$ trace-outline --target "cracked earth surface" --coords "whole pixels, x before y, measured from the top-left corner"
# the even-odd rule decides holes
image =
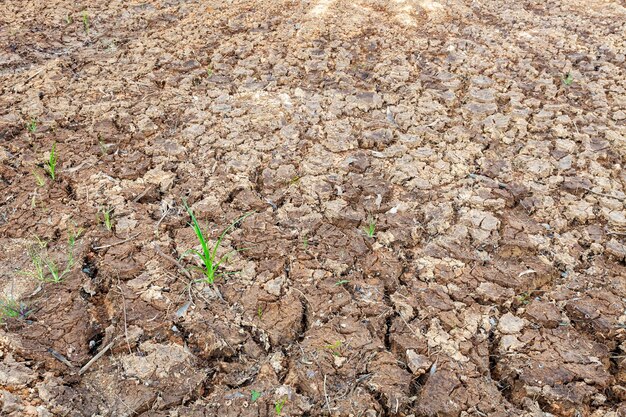
[[[0,280],[4,300],[15,299],[27,306],[27,314],[4,318],[0,332],[0,414],[14,416],[272,416],[283,400],[282,416],[626,416],[626,172],[626,9],[621,1],[400,0],[224,1],[26,1],[4,0],[0,8]],[[184,253],[197,244],[181,199],[186,198],[214,242],[220,231],[242,214],[253,211],[226,239],[220,253],[246,248],[230,256],[214,288],[195,281],[199,276]],[[32,267],[30,254],[45,242],[47,254],[61,264],[72,251],[76,262],[60,284],[42,283],[22,273]],[[44,178],[43,163],[54,142],[59,156],[58,179],[38,186],[34,173]],[[112,231],[104,227],[102,211],[112,210]],[[81,230],[73,251],[65,236]],[[363,232],[375,221],[374,237]]]

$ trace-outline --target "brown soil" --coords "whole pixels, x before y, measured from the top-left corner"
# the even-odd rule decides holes
[[[626,170],[626,11],[623,2],[606,0],[515,1],[511,0],[337,0],[129,1],[3,0],[0,6],[0,280],[3,299],[24,303],[22,314],[4,316],[0,332],[0,416],[273,416],[283,400],[283,416],[626,416]],[[255,211],[230,234],[219,253],[246,248],[230,257],[214,287],[198,282],[193,259],[181,255],[198,245],[181,202],[186,197],[214,243],[220,231],[243,213]],[[64,265],[73,250],[76,264],[60,283],[42,283],[27,274],[35,250]],[[39,187],[33,173],[44,176],[43,163],[54,142],[59,156],[58,179]],[[112,208],[113,230],[103,227],[102,208]],[[374,238],[365,235],[369,217],[376,222]],[[67,234],[83,229],[72,250]],[[78,371],[101,352],[83,373]]]

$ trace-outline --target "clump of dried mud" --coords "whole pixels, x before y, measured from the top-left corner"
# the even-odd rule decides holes
[[[272,416],[283,401],[282,415],[297,416],[626,416],[626,228],[624,156],[626,152],[626,10],[618,1],[515,1],[345,0],[200,2],[180,0],[144,2],[5,1],[0,10],[0,274],[3,293],[28,305],[28,315],[4,318],[0,335],[0,414],[13,416]],[[231,258],[213,290],[180,269],[191,261],[178,259],[197,243],[180,202],[185,197],[213,236],[244,212],[255,211],[226,241],[222,250],[246,248]],[[68,230],[84,230],[74,250],[77,264],[61,284],[42,284],[19,273],[30,268],[29,252],[40,238],[55,259],[64,260]],[[38,186],[32,171],[43,173],[44,156],[55,142],[59,156],[59,180]],[[102,226],[102,211],[111,209],[114,229]],[[364,234],[370,218],[377,222],[374,238]],[[105,353],[79,373],[96,354]]]

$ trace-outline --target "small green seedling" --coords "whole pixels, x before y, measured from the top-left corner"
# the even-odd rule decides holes
[[[113,209],[111,208],[101,208],[102,217],[103,223],[108,231],[112,231],[113,223],[112,217]]]
[[[367,237],[372,238],[376,235],[375,234],[376,223],[372,216],[368,216],[368,224],[367,228],[363,229]]]
[[[33,171],[33,175],[35,178],[36,182],[39,187],[43,187],[46,183],[46,178],[37,171],[35,170]]]
[[[253,390],[251,392],[251,400],[252,402],[256,402],[261,396],[261,393],[259,391]]]
[[[21,273],[32,277],[42,282],[58,283],[62,282],[65,277],[72,269],[75,263],[74,258],[73,251],[78,234],[74,233],[70,233],[68,240],[68,251],[67,260],[65,264],[65,268],[61,269],[61,264],[56,262],[48,255],[47,251],[42,249],[41,239],[37,239],[40,250],[34,250],[30,251],[30,254],[33,267],[30,271],[25,271]]]
[[[74,264],[73,259],[69,259],[66,265],[65,269],[61,270],[59,265],[46,255],[37,253],[32,253],[31,258],[33,265],[33,270],[26,273],[26,274],[31,276],[42,282],[60,283],[70,271]]]
[[[348,280],[340,280],[336,282],[335,285],[338,286],[342,285],[347,284],[351,281]]]
[[[16,318],[25,319],[30,314],[31,310],[27,304],[23,302],[19,302],[11,297],[0,299],[0,321],[5,318]]]
[[[208,65],[206,69],[207,77],[210,78],[213,76],[213,69],[209,66]]]
[[[108,154],[107,147],[102,138],[99,134],[98,137],[98,143],[100,150],[101,154],[104,156]]]
[[[328,344],[324,346],[324,348],[330,350],[334,356],[340,356],[340,350],[342,346],[342,342],[340,341],[336,341],[336,342],[332,344]]]
[[[307,235],[304,235],[302,239],[303,246],[305,250],[308,249],[309,244],[309,240]]]
[[[81,236],[85,229],[81,228],[76,228],[75,224],[68,232],[68,243],[70,248],[74,248],[77,239]]]
[[[300,183],[301,177],[300,175],[297,175],[290,179],[290,185],[298,185]]]
[[[31,133],[35,133],[37,129],[37,121],[34,119],[30,119],[29,123],[27,125],[27,130]]]
[[[210,247],[198,222],[192,210],[183,199],[183,204],[191,218],[190,226],[192,227],[201,245],[201,252],[193,249],[186,251],[196,255],[200,258],[203,266],[197,268],[201,270],[205,277],[202,281],[212,285],[215,279],[226,274],[218,272],[219,267],[224,261],[228,259],[231,254],[243,250],[241,249],[233,250],[218,258],[217,252],[224,238],[229,233],[246,218],[254,212],[247,213],[237,219],[226,228],[222,232],[214,245]]]
[[[47,247],[48,241],[41,239],[39,236],[32,234],[37,244],[37,245],[40,249],[44,249]]]
[[[54,143],[51,149],[48,159],[45,163],[45,168],[49,175],[53,181],[56,179],[56,168],[58,160],[58,158],[56,152],[56,143]]]
[[[569,71],[563,79],[564,84],[568,86],[570,86],[573,82],[573,76]]]
[[[522,304],[526,305],[530,303],[530,296],[529,292],[523,292],[523,293],[517,296],[517,300]]]
[[[261,307],[259,306],[257,309],[257,316],[260,321],[262,318],[263,312]]]
[[[286,399],[283,398],[275,403],[275,411],[277,416],[280,416],[282,412],[282,410],[286,402]]]
[[[89,27],[90,29],[89,21],[89,17],[87,11],[83,11],[82,14],[82,20],[84,29],[87,35],[89,35]]]

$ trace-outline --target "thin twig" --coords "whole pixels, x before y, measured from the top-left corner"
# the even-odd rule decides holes
[[[407,327],[413,334],[415,336],[418,338],[421,336],[417,334],[417,333],[409,324],[402,315],[403,314],[398,314]]]
[[[24,82],[25,85],[27,83],[41,73],[47,67],[44,67],[42,68],[34,73],[34,74],[28,77]]]
[[[324,374],[324,378],[323,385],[325,401],[329,414],[329,415],[333,415],[332,414],[329,403],[329,398],[327,394],[326,383],[327,376],[328,375]]]
[[[136,233],[136,234],[129,237],[128,238],[118,242],[110,244],[91,248],[94,250],[98,250],[108,248],[125,243],[137,237],[141,233]]]
[[[31,298],[38,294],[43,288],[41,284],[30,294],[25,298]]]
[[[129,341],[128,334],[127,319],[127,315],[125,299],[123,291],[119,285],[119,278],[118,280],[118,284],[116,285],[119,291],[122,298],[123,304],[122,302],[123,307],[124,323],[124,331],[126,343],[130,354],[132,354],[132,350]]]
[[[305,300],[308,304],[311,311],[312,317],[316,316],[315,315],[315,312],[312,306],[312,304],[305,294],[300,290],[298,288],[292,287],[290,287],[294,290],[300,293]]]
[[[169,209],[170,208],[166,209],[161,217],[158,221],[155,226],[155,232],[157,235],[158,236],[159,227],[161,223],[169,213]]]
[[[79,370],[79,375],[83,374],[99,359],[114,345],[115,341],[118,338],[116,338],[112,341],[106,346]]]
[[[65,357],[53,349],[48,347],[47,351],[56,359],[67,366],[72,369],[74,369],[74,365],[68,361]]]
[[[192,277],[190,273],[184,268],[182,264],[172,257],[164,253],[156,242],[153,246],[157,254],[158,254],[176,265],[187,278],[192,279]]]
[[[608,194],[595,191],[589,188],[583,187],[581,187],[585,190],[594,194],[610,198],[618,200],[622,200],[624,199],[613,195]]]
[[[154,186],[148,186],[145,190],[136,197],[133,200],[134,203],[138,202],[141,198],[145,196],[153,187]]]

